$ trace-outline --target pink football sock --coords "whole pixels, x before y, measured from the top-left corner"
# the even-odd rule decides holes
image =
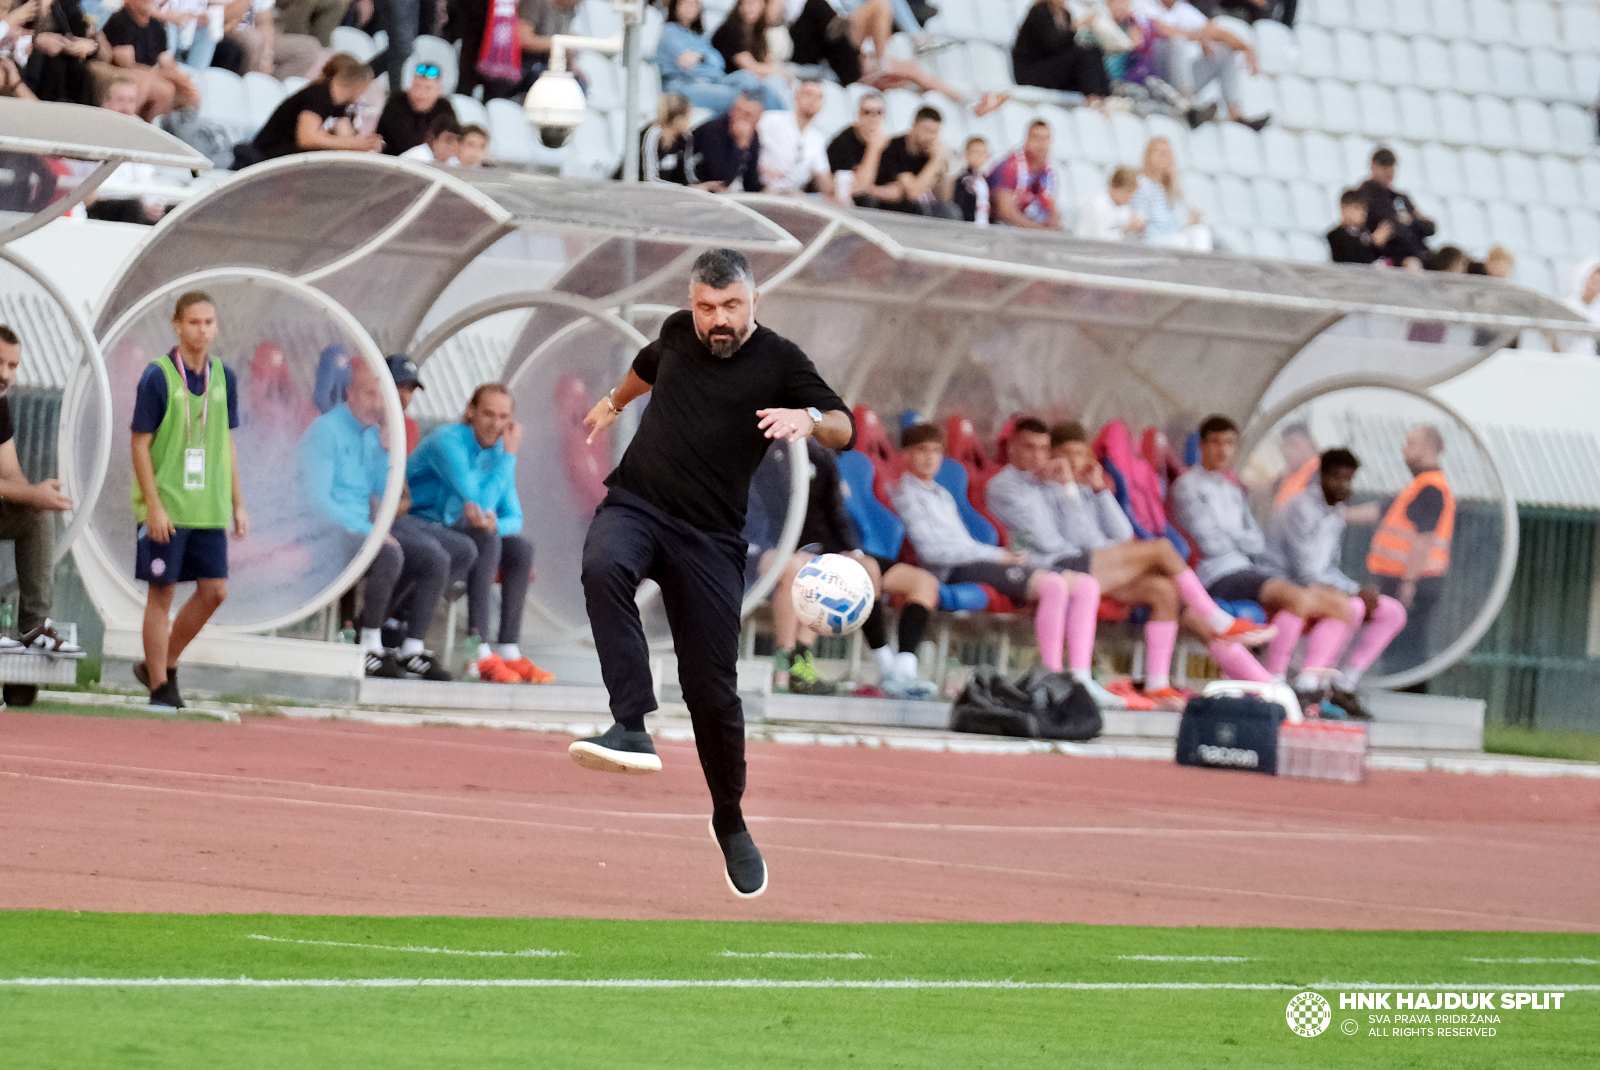
[[[1349,626],[1346,622],[1330,617],[1319,621],[1307,634],[1307,650],[1302,669],[1308,672],[1318,672],[1332,668],[1349,637]]]
[[[1407,618],[1407,610],[1395,599],[1385,594],[1379,597],[1373,620],[1368,624],[1348,659],[1348,667],[1358,675],[1370,667],[1398,633],[1404,628]],[[1359,599],[1352,599],[1353,603],[1360,606],[1364,614],[1364,606]]]
[[[1281,611],[1272,618],[1272,624],[1276,626],[1277,633],[1268,646],[1264,667],[1277,678],[1283,677],[1287,672],[1289,663],[1304,630],[1305,622],[1303,618],[1285,611]]]
[[[1084,679],[1091,671],[1101,595],[1100,584],[1091,576],[1081,573],[1073,581],[1067,607],[1066,624],[1066,642],[1068,667],[1075,677]]]
[[[1218,640],[1210,644],[1209,651],[1227,679],[1245,680],[1266,683],[1274,683],[1274,677],[1238,642],[1225,642]]]
[[[1215,630],[1222,631],[1231,626],[1232,616],[1218,606],[1205,589],[1198,577],[1192,569],[1186,569],[1173,579],[1186,605],[1207,620],[1208,624]]]
[[[1038,602],[1035,618],[1036,634],[1042,663],[1054,673],[1062,670],[1062,659],[1067,630],[1067,617],[1069,597],[1069,586],[1065,577],[1051,572],[1040,580],[1038,592]]]
[[[1146,653],[1145,676],[1145,690],[1151,691],[1170,686],[1171,667],[1178,631],[1178,623],[1174,621],[1152,621],[1145,625]]]

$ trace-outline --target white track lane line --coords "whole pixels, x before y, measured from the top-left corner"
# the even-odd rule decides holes
[[[569,952],[546,949],[527,949],[515,951],[487,950],[465,950],[419,946],[398,946],[332,941],[291,939],[259,934],[249,934],[246,939],[286,944],[352,948],[380,951],[490,957],[566,957]]]
[[[1197,893],[1358,907],[1365,910],[1384,909],[1489,919],[1502,923],[1508,920],[1588,932],[1592,926],[1587,922],[1501,914],[1414,904],[1400,904],[1291,893],[1028,869],[988,864],[790,845],[773,845],[773,849],[895,864],[967,869],[982,872],[1093,884],[1106,884]],[[521,827],[583,832],[590,835],[597,830],[621,835],[677,841],[700,838],[673,833],[601,828],[591,824],[581,825],[342,802],[262,795],[238,794],[182,788],[77,779],[0,771],[0,776],[74,785],[244,802],[263,802],[310,808],[343,809],[377,813],[397,817],[419,817]]]
[[[1430,990],[1536,992],[1600,992],[1600,985],[1526,985],[1468,982],[1445,984],[1349,982],[1320,981],[1306,984],[1199,982],[1032,982],[1008,980],[885,980],[682,979],[627,978],[603,979],[530,978],[489,979],[479,978],[292,978],[154,977],[132,978],[96,977],[0,977],[0,987],[43,988],[407,988],[430,987],[472,988],[771,989],[1132,991],[1177,991]]]
[[[1437,836],[1388,833],[1368,833],[1318,829],[1302,830],[1118,826],[1061,826],[929,823],[754,815],[747,818],[750,822],[884,830],[987,834],[1057,834],[1171,837],[1212,836],[1228,838],[1293,839],[1358,842],[1430,842]],[[357,794],[366,796],[417,799],[433,802],[462,802],[547,810],[592,817],[682,820],[704,823],[704,813],[603,810],[518,800],[488,800],[467,796],[355,787],[289,780],[131,766],[29,756],[0,754],[0,758],[47,762],[112,773],[168,777],[238,785],[251,784]],[[111,781],[94,781],[71,777],[47,777],[13,771],[0,771],[8,775],[89,784],[117,784]]]

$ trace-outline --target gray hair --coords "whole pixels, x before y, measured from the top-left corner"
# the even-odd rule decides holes
[[[746,257],[736,250],[723,248],[709,250],[698,257],[691,270],[690,285],[703,285],[715,290],[721,290],[742,283],[754,294],[756,287],[753,271]]]

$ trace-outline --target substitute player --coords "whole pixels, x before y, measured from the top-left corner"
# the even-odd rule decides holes
[[[626,377],[584,418],[592,439],[613,423],[630,402],[650,391],[653,396],[619,465],[606,480],[609,490],[587,533],[582,571],[587,607],[615,722],[603,735],[574,742],[569,751],[579,765],[605,771],[643,773],[661,769],[643,717],[656,709],[646,639],[634,597],[645,578],[658,583],[678,657],[680,681],[713,805],[712,831],[724,855],[727,880],[735,895],[752,898],[767,889],[767,868],[746,827],[740,805],[746,778],[743,712],[735,683],[746,545],[741,536],[751,479],[773,438],[797,443],[811,436],[830,449],[847,449],[854,439],[853,419],[801,349],[754,320],[759,297],[748,261],[735,250],[712,250],[699,257],[691,271],[690,310],[668,317],[657,340],[640,351]]]
[[[226,598],[228,568],[226,535],[231,523],[235,538],[242,539],[249,532],[232,435],[239,422],[236,375],[208,352],[219,328],[214,301],[202,291],[189,291],[178,298],[172,321],[179,345],[149,365],[138,383],[132,426],[132,510],[138,523],[136,577],[149,583],[143,630],[145,660],[134,667],[136,677],[150,689],[150,705],[183,707],[175,676],[179,655]],[[197,590],[168,626],[175,583],[195,580]]]

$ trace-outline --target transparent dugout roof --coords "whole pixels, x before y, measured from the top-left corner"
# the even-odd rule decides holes
[[[0,150],[94,161],[113,159],[206,172],[212,168],[210,160],[195,149],[143,120],[100,108],[89,108],[74,104],[32,101],[0,97]]]

